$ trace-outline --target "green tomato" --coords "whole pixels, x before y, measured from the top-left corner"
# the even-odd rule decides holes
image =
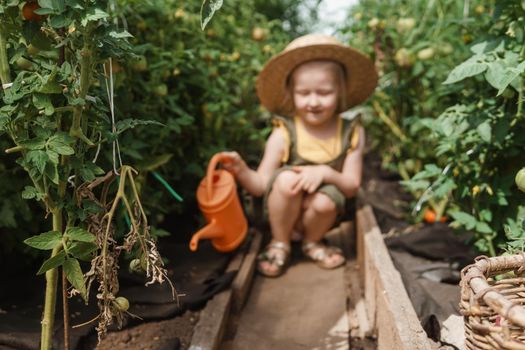
[[[416,165],[415,161],[412,159],[408,159],[404,161],[404,165],[406,170],[411,173],[413,173],[415,171]]]
[[[417,57],[420,60],[428,60],[432,58],[434,56],[435,52],[433,48],[431,47],[423,49],[419,51],[418,50]]]
[[[113,302],[113,304],[118,311],[124,312],[128,310],[130,305],[128,300],[124,297],[117,297]]]
[[[503,91],[502,96],[506,99],[512,99],[515,95],[515,93],[513,89],[509,87],[508,87]]]
[[[398,32],[403,32],[412,30],[415,26],[416,22],[414,18],[399,18],[396,24],[396,28]]]
[[[413,55],[408,49],[404,48],[400,48],[396,53],[394,58],[397,64],[402,67],[409,67],[413,65],[414,61],[414,57]]]
[[[131,272],[140,273],[144,272],[146,270],[142,268],[142,266],[141,259],[136,258],[131,261],[129,265],[129,269]]]
[[[134,71],[142,72],[147,70],[148,68],[148,64],[146,58],[143,56],[133,62],[131,66]]]
[[[27,59],[23,57],[21,57],[15,61],[18,67],[24,70],[32,70],[33,66],[32,62]]]
[[[167,96],[168,92],[168,88],[166,84],[159,84],[159,85],[155,87],[154,91],[156,95],[162,97]]]
[[[33,56],[39,53],[41,50],[32,44],[31,44],[27,47],[27,51],[28,55]]]
[[[515,182],[518,188],[523,192],[525,192],[525,168],[523,168],[517,172],[515,179]]]

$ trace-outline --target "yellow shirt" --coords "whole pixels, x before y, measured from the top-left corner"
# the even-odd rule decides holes
[[[334,160],[340,155],[343,143],[341,139],[342,133],[343,120],[339,117],[337,121],[337,131],[332,137],[325,139],[321,139],[311,135],[305,128],[299,117],[295,116],[294,119],[297,143],[296,147],[298,155],[303,159],[316,164],[328,163]],[[281,121],[277,121],[275,127],[281,130],[285,139],[286,147],[281,162],[285,163],[289,160],[290,140],[289,130]],[[359,140],[358,128],[355,128],[351,134],[350,146],[348,153],[352,151],[357,147]]]

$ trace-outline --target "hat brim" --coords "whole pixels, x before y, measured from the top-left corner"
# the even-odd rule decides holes
[[[293,101],[285,101],[288,75],[300,64],[315,60],[326,60],[335,61],[343,65],[346,71],[346,106],[343,106],[345,110],[362,103],[372,94],[377,84],[378,77],[372,61],[366,56],[357,50],[347,46],[331,44],[316,44],[285,51],[271,58],[263,68],[257,79],[256,88],[261,104],[270,112],[284,114],[288,111],[293,110]]]

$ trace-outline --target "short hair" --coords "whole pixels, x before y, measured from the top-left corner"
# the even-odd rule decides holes
[[[280,111],[285,114],[292,114],[295,112],[295,108],[293,98],[294,81],[293,76],[298,68],[306,64],[315,63],[313,62],[326,64],[326,67],[330,69],[335,76],[338,89],[338,105],[336,111],[336,113],[344,112],[346,105],[347,107],[346,90],[347,72],[343,66],[339,62],[330,60],[313,60],[302,63],[294,68],[287,77],[286,82],[286,92],[281,105]],[[287,106],[293,106],[291,111]]]

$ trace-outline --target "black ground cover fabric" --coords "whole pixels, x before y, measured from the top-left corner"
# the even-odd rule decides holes
[[[400,273],[415,310],[428,336],[434,340],[439,340],[441,324],[451,315],[459,315],[460,288],[458,284],[460,279],[460,271],[463,267],[472,262],[476,254],[466,242],[466,235],[457,236],[445,223],[425,224],[420,230],[398,236],[385,239],[393,261]]]
[[[181,314],[187,310],[197,310],[203,307],[209,299],[219,292],[228,288],[237,271],[224,272],[233,254],[225,254],[215,251],[208,241],[202,241],[196,253],[188,251],[188,244],[161,242],[160,249],[162,256],[168,259],[167,267],[169,276],[179,295],[178,300],[172,300],[172,292],[168,283],[145,286],[145,276],[129,273],[123,263],[120,275],[120,295],[127,297],[131,304],[129,312],[141,318],[128,318],[124,326],[132,326],[141,322],[171,318]],[[28,350],[39,349],[40,335],[40,325],[44,295],[45,277],[35,276],[33,271],[13,283],[9,281],[3,283],[0,304],[0,349],[19,349]],[[78,298],[70,299],[71,325],[80,324],[95,317],[99,313],[93,296],[97,293],[93,289],[89,307]],[[73,329],[71,333],[71,349],[77,349],[85,338],[93,336],[96,323],[94,322],[86,326]],[[61,292],[57,297],[57,306],[55,326],[54,348],[63,348],[61,297]]]

